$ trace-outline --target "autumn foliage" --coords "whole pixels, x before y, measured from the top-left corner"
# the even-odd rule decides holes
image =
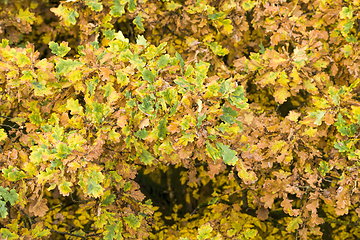
[[[318,0],[214,0],[120,0],[18,1],[0,0],[0,239],[280,239],[360,239],[360,192],[358,184],[360,154],[359,145],[360,105],[359,99],[360,1]]]

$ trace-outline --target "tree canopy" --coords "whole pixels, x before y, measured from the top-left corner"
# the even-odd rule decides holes
[[[359,61],[360,1],[318,0],[214,0],[79,0],[57,1],[53,0],[19,1],[0,0],[0,235],[2,239],[245,239],[360,239],[360,214],[358,180],[360,165],[359,136],[360,114]]]

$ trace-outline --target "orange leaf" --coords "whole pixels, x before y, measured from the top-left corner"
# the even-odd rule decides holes
[[[117,125],[122,128],[126,126],[127,122],[127,120],[128,116],[124,115],[123,115],[119,117],[117,121]]]
[[[144,127],[149,126],[149,120],[150,119],[146,118],[144,119],[143,119],[139,125],[139,129],[143,129]]]
[[[167,130],[171,133],[175,133],[180,131],[178,128],[179,124],[178,126],[178,123],[173,122],[171,123],[167,126]]]

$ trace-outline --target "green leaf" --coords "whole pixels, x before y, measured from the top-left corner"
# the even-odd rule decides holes
[[[103,190],[102,186],[92,179],[89,179],[88,182],[87,194],[91,195],[96,198],[101,196],[103,194]]]
[[[187,115],[183,117],[180,123],[181,128],[182,130],[186,130],[190,128],[190,126],[196,125],[195,124],[195,120],[191,115]]]
[[[90,7],[91,10],[96,11],[97,11],[97,12],[102,10],[103,8],[102,4],[97,1],[99,0],[86,0],[85,3],[86,5]]]
[[[209,156],[215,161],[220,158],[220,154],[218,150],[219,149],[214,148],[209,142],[210,141],[206,141],[206,151]]]
[[[238,116],[238,112],[229,107],[227,107],[223,106],[222,111],[223,113],[220,117],[220,119],[227,123],[231,124],[235,123],[236,119]]]
[[[104,239],[105,240],[111,240],[115,239],[118,240],[122,240],[123,238],[121,234],[122,230],[122,225],[121,221],[118,221],[118,222],[114,224],[108,225],[105,226]]]
[[[137,16],[133,21],[133,22],[140,31],[145,31],[142,21],[143,21],[141,13],[141,11]]]
[[[162,55],[159,59],[157,63],[157,67],[160,69],[166,67],[169,61],[169,59],[170,55],[168,54],[164,54],[166,55]]]
[[[137,42],[136,43],[137,45],[141,45],[145,47],[148,45],[147,41],[142,35],[138,35]]]
[[[116,142],[119,142],[120,140],[121,134],[116,132],[115,129],[111,129],[111,131],[109,133],[109,140]]]
[[[112,92],[116,91],[115,90],[113,86],[113,83],[111,82],[109,82],[103,86],[102,89],[104,92],[104,97],[106,97],[106,98],[110,96],[111,96]]]
[[[265,51],[265,49],[262,43],[262,40],[259,46],[260,46],[260,49],[259,51],[262,55]]]
[[[199,62],[195,64],[196,74],[196,81],[195,79],[196,86],[198,89],[202,89],[206,78],[207,77],[207,73],[209,69],[210,65],[209,63],[205,62],[204,62],[200,60]]]
[[[356,130],[360,127],[357,125],[352,123],[349,125],[348,126],[346,122],[343,118],[342,114],[340,113],[339,113],[337,118],[337,122],[334,124],[337,128],[337,129],[341,134],[343,136],[352,136],[358,131]]]
[[[74,70],[78,67],[83,65],[84,64],[80,62],[75,60],[76,61],[74,61],[70,59],[66,60],[60,59],[60,61],[56,63],[56,67],[55,67],[57,74],[65,74],[70,72]]]
[[[7,218],[5,217],[9,214],[8,213],[6,206],[6,202],[5,201],[1,201],[0,199],[0,212],[1,218]]]
[[[288,224],[286,228],[286,229],[288,232],[292,232],[300,227],[298,226],[303,223],[303,222],[300,216],[296,217],[298,218],[293,218]]]
[[[197,122],[196,126],[199,128],[204,120],[206,119],[206,114],[205,113],[202,115],[199,114],[197,118]]]
[[[341,12],[339,14],[341,19],[347,19],[345,18],[351,19],[353,17],[353,13],[354,9],[353,11],[351,4],[349,7],[343,7]]]
[[[53,129],[52,134],[51,136],[57,141],[62,141],[63,139],[64,129],[63,127],[59,127],[59,125],[56,125]]]
[[[155,74],[151,71],[145,68],[142,72],[142,78],[150,83],[153,83],[155,79]]]
[[[319,165],[319,168],[318,168],[320,175],[324,177],[329,171],[330,173],[330,168],[328,162],[324,161],[321,161]]]
[[[33,24],[33,23],[36,19],[35,14],[29,11],[29,8],[27,8],[24,12],[22,8],[21,10],[20,8],[19,13],[16,17],[28,23]]]
[[[242,5],[241,5],[245,11],[251,10],[256,4],[256,2],[251,0],[249,0],[242,2]]]
[[[166,3],[166,9],[169,11],[173,11],[177,9],[183,5],[176,3],[173,1]]]
[[[58,143],[60,144],[57,144],[56,148],[56,152],[55,157],[60,158],[58,159],[63,159],[67,157],[68,153],[69,155],[72,149],[69,148],[68,145],[62,142]]]
[[[120,84],[121,87],[125,86],[130,82],[127,74],[123,73],[123,71],[119,70],[117,72],[116,70],[117,83]]]
[[[71,186],[74,185],[70,182],[65,181],[65,179],[63,179],[61,184],[59,186],[60,193],[64,196],[68,196],[72,191]]]
[[[108,206],[112,203],[113,203],[116,198],[116,195],[115,194],[111,194],[109,195],[102,201],[102,205],[104,206]]]
[[[124,219],[127,224],[130,228],[137,229],[139,228],[141,224],[141,220],[138,216],[134,216],[132,212],[129,216],[124,217]]]
[[[341,92],[333,87],[334,86],[330,86],[328,90],[329,93],[331,98],[336,105],[338,106],[340,103],[340,98]]]
[[[8,188],[4,188],[0,186],[0,199],[2,198],[5,202],[9,202],[12,206],[19,200],[18,196],[20,196],[17,194],[15,189],[10,189],[12,190],[8,191]]]
[[[19,67],[24,67],[26,65],[31,65],[31,61],[30,60],[25,54],[21,53],[20,53],[15,56],[16,62],[17,65],[18,63]]]
[[[122,32],[122,31],[119,30],[118,32],[114,34],[115,38],[123,42],[124,42],[128,43],[129,41],[129,39],[125,38]]]
[[[42,159],[43,152],[45,154],[49,153],[49,151],[46,146],[42,145],[43,146],[31,146],[31,148],[30,148],[32,151],[29,158],[32,163],[37,164],[41,164],[39,163],[43,162],[43,157]]]
[[[83,108],[84,107],[80,106],[79,101],[78,99],[74,100],[75,99],[71,98],[67,100],[66,110],[70,110],[71,115],[80,114],[78,115],[83,115]]]
[[[176,57],[179,61],[182,71],[183,73],[184,71],[184,61],[181,55],[177,52],[175,54]]]
[[[115,30],[111,29],[106,29],[108,30],[103,30],[103,33],[106,39],[113,40],[115,37]]]
[[[64,21],[66,26],[76,25],[76,19],[79,15],[78,12],[74,11],[73,9],[69,9],[60,4],[58,8],[51,8],[50,10],[56,14],[56,15],[61,17]]]
[[[135,136],[141,139],[145,139],[148,135],[149,134],[145,128],[144,129],[138,130],[135,134]]]
[[[30,121],[34,124],[36,125],[40,125],[42,123],[42,119],[40,113],[38,112],[34,112],[30,114],[29,117]]]
[[[213,229],[210,225],[209,223],[202,225],[198,230],[198,234],[197,238],[198,240],[202,240],[209,239],[211,237],[211,233],[213,230]]]
[[[341,31],[343,35],[347,35],[350,31],[352,28],[354,24],[354,21],[350,21],[343,23],[344,22],[339,23],[341,24],[339,25],[343,27],[342,31]]]
[[[224,16],[226,14],[223,12],[215,12],[211,14],[208,14],[208,18],[212,20],[215,20],[220,18]]]
[[[159,121],[158,128],[159,132],[158,133],[158,137],[162,140],[166,138],[166,134],[168,133],[167,128],[166,126],[168,122],[167,120],[167,116],[166,117],[165,115],[163,119]]]
[[[17,234],[13,233],[9,230],[5,228],[1,228],[0,231],[2,240],[3,239],[10,240],[14,240],[19,239],[19,236]],[[0,212],[2,216],[1,205],[1,201],[0,203]]]
[[[258,233],[256,229],[249,229],[249,228],[243,233],[245,238],[246,239],[250,239],[256,237]]]
[[[311,119],[312,118],[316,118],[316,121],[315,119],[314,124],[318,125],[319,127],[322,123],[322,119],[325,115],[326,113],[325,109],[324,111],[317,110],[319,111],[313,112],[310,114]]]
[[[349,141],[345,141],[343,142],[336,142],[334,145],[335,148],[339,150],[339,152],[349,152],[352,150],[346,145],[350,142]]]
[[[1,48],[5,48],[9,43],[9,40],[7,39],[2,39],[1,46],[0,45]]]
[[[148,115],[151,115],[154,111],[153,105],[153,101],[152,101],[150,96],[147,95],[144,99],[143,97],[143,103],[139,104],[138,105],[139,110]]]
[[[10,166],[7,168],[3,168],[2,170],[4,178],[5,178],[10,181],[14,181],[15,182],[22,179],[26,177],[26,174],[22,171],[18,171],[17,168],[12,167],[14,166]]]
[[[232,150],[228,145],[225,145],[221,143],[216,143],[217,147],[219,148],[220,154],[222,157],[225,164],[234,166],[236,163],[238,159],[236,155],[237,155],[236,151]]]
[[[151,154],[151,153],[146,150],[147,149],[142,149],[142,154],[141,152],[140,158],[141,162],[147,165],[151,164],[154,158]]]
[[[344,55],[346,58],[349,57],[353,49],[351,45],[348,44],[346,45],[342,48],[342,53],[343,51]]]
[[[110,7],[111,11],[110,10],[110,15],[112,15],[114,17],[120,17],[122,16],[124,12],[124,8],[125,4],[123,4],[122,5],[121,0],[113,0],[114,5]]]
[[[207,44],[213,52],[214,53],[219,56],[224,56],[228,54],[229,52],[229,50],[225,48],[224,48],[216,42],[212,42],[211,44],[207,43]]]
[[[50,42],[49,43],[49,47],[52,51],[52,53],[58,56],[63,57],[68,53],[71,49],[72,48],[68,47],[68,43],[66,42],[62,42],[59,47],[58,43],[52,41]]]
[[[136,1],[134,0],[129,0],[128,6],[128,10],[131,12],[134,12],[136,9]]]

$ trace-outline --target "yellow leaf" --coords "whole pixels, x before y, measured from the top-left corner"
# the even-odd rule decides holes
[[[290,111],[289,115],[285,118],[287,118],[292,121],[297,122],[299,117],[300,117],[301,113],[299,113],[295,111]]]
[[[19,14],[16,16],[20,19],[23,20],[28,23],[33,24],[33,23],[36,18],[35,19],[35,14],[30,12],[29,13],[29,8],[28,8],[24,11],[21,9],[19,10]]]
[[[239,168],[238,175],[242,180],[243,180],[245,184],[251,184],[256,182],[258,178],[257,177],[254,171],[248,171],[245,167],[242,161],[239,158],[238,163],[238,165],[240,169]]]
[[[278,88],[280,89],[276,89],[274,95],[276,103],[277,102],[281,104],[285,102],[287,98],[291,96],[291,94],[284,88]]]
[[[5,140],[6,140],[7,136],[7,135],[4,130],[4,129],[1,128],[0,131],[0,141]]]
[[[121,134],[117,133],[113,128],[109,133],[109,138],[111,141],[118,142],[120,141],[120,138]]]
[[[281,140],[278,141],[277,139],[273,144],[272,142],[271,151],[271,152],[275,154],[276,153],[285,147],[288,144],[285,141]]]
[[[293,68],[291,73],[290,74],[290,75],[295,83],[300,84],[302,81],[299,75],[297,70],[295,69],[297,68]]]

